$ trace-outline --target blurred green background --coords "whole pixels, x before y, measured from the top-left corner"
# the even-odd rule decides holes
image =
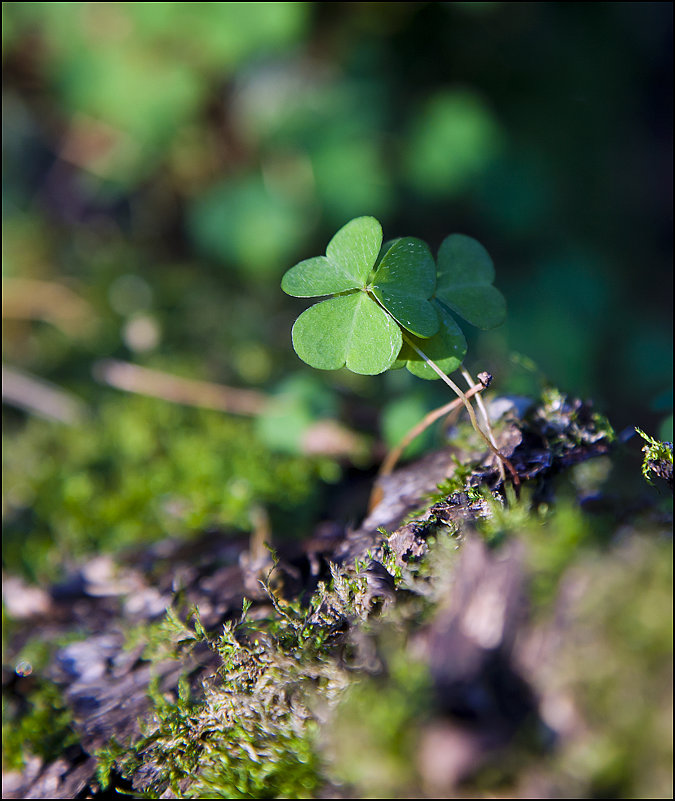
[[[314,497],[314,480],[336,478],[335,464],[294,454],[294,433],[320,417],[335,417],[373,438],[379,430],[394,440],[416,416],[446,399],[444,389],[401,371],[376,378],[314,371],[296,359],[289,329],[303,305],[279,291],[280,276],[296,261],[322,252],[337,227],[363,213],[380,218],[387,237],[410,235],[426,238],[434,252],[446,234],[459,231],[479,239],[491,253],[509,310],[507,323],[495,332],[469,332],[469,369],[493,372],[497,392],[532,393],[546,380],[570,394],[591,398],[619,430],[632,425],[672,438],[672,5],[668,3],[9,3],[3,4],[3,359],[10,368],[51,382],[85,406],[85,421],[66,427],[4,405],[6,482],[3,509],[11,537],[5,557],[37,576],[51,564],[48,549],[35,569],[35,542],[60,542],[73,553],[98,541],[101,521],[111,538],[124,542],[178,528],[220,523],[247,527],[258,503],[292,507]],[[276,414],[257,421],[180,409],[122,394],[94,379],[94,365],[109,357],[183,376],[283,396]]]

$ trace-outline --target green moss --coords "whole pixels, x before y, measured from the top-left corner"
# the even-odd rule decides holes
[[[156,683],[150,686],[151,711],[136,742],[111,742],[99,754],[99,784],[108,786],[114,772],[145,787],[137,795],[156,799],[168,790],[177,797],[244,798],[258,797],[311,798],[333,793],[365,797],[425,795],[416,758],[421,734],[438,718],[427,668],[412,644],[421,627],[435,618],[454,582],[464,526],[453,528],[439,525],[428,539],[429,553],[415,569],[401,568],[386,541],[375,555],[393,574],[398,593],[385,604],[370,604],[366,571],[371,554],[349,566],[332,566],[332,581],[321,585],[308,607],[276,597],[268,583],[269,610],[245,604],[240,620],[228,623],[220,634],[206,633],[195,608],[186,622],[173,610],[162,620],[128,630],[126,647],[144,646],[144,660],[182,659],[197,643],[207,643],[220,659],[218,671],[201,682],[184,675],[175,692],[162,692]],[[589,516],[572,498],[535,506],[526,486],[518,502],[508,488],[506,503],[477,488],[473,500],[487,500],[491,513],[474,524],[495,551],[506,541],[520,541],[528,581],[524,587],[532,610],[531,624],[548,630],[558,625],[560,604],[573,599],[563,650],[526,677],[542,695],[559,692],[573,705],[580,727],[570,736],[561,729],[556,749],[543,761],[539,744],[517,738],[476,774],[466,793],[517,792],[533,769],[554,795],[574,797],[663,795],[671,746],[668,725],[672,632],[667,596],[672,583],[672,545],[652,529],[640,533],[638,522],[622,528],[622,546],[615,545],[616,518]],[[123,462],[137,481],[145,480],[158,456],[193,460],[199,438],[186,422],[197,424],[202,440],[210,431],[209,455],[194,469],[205,488],[166,468],[157,490],[170,481],[192,494],[205,515],[214,508],[210,482],[218,481],[223,498],[215,518],[244,522],[254,498],[263,497],[280,506],[294,481],[294,503],[311,500],[314,467],[305,460],[282,457],[269,468],[277,484],[257,476],[250,457],[268,459],[269,453],[250,436],[244,444],[219,415],[186,414],[185,410],[158,411],[148,436],[144,419],[155,405],[141,402],[126,432],[115,439],[100,420],[96,443],[74,436],[72,452],[63,455],[81,467],[60,479],[52,466],[39,473],[59,513],[82,526],[82,505],[93,504],[95,516],[104,508],[94,494],[109,486],[119,494],[127,478],[119,467]],[[55,686],[39,683],[24,711],[8,700],[5,715],[8,743],[5,766],[18,769],[29,752],[51,758],[62,754],[62,743],[76,742]],[[144,525],[159,533],[167,527],[146,487],[141,494]],[[242,473],[257,491],[238,507],[230,505]],[[34,641],[22,655],[42,665],[49,653]],[[239,473],[231,474],[215,454],[225,446]],[[59,739],[50,735],[55,721],[44,712],[54,708]],[[608,464],[599,462],[598,481],[607,479]],[[176,528],[185,527],[185,515],[173,521]],[[36,520],[45,515],[37,503]],[[568,594],[577,584],[586,590]],[[115,547],[103,537],[100,546]]]
[[[672,443],[659,441],[651,437],[640,429],[636,427],[637,432],[647,444],[641,449],[644,455],[642,467],[642,473],[647,482],[652,484],[651,473],[670,481],[672,486],[673,462],[673,452]]]
[[[670,797],[672,791],[672,542],[654,538],[652,532],[645,536],[632,536],[608,557],[598,555],[577,566],[569,581],[584,588],[570,612],[575,623],[565,637],[565,646],[556,661],[555,673],[548,678],[548,692],[566,695],[585,723],[565,742],[556,759],[554,770],[567,780],[576,797]]]
[[[383,636],[378,637],[377,643],[386,648],[386,666],[381,675],[371,676],[359,675],[341,700],[329,731],[324,739],[324,752],[330,764],[330,776],[339,784],[348,784],[350,797],[406,797],[406,789],[414,787],[417,779],[414,757],[420,723],[431,715],[430,678],[426,666],[408,654],[404,641],[393,642],[393,632],[389,631]]]
[[[127,747],[114,741],[99,753],[99,782],[106,788],[113,768],[131,779],[140,765],[152,766],[155,774],[147,793],[154,798],[168,787],[179,797],[212,798],[313,798],[322,781],[321,762],[316,744],[317,722],[307,705],[310,691],[318,687],[332,695],[343,681],[341,671],[329,660],[327,641],[333,618],[327,609],[320,611],[327,592],[323,586],[313,605],[303,611],[298,604],[283,604],[272,595],[274,613],[264,620],[248,620],[246,602],[240,622],[226,624],[221,635],[210,639],[201,625],[196,609],[192,617],[193,627],[183,624],[171,611],[162,623],[132,631],[130,644],[146,634],[149,640],[164,636],[164,658],[171,649],[177,656],[182,644],[206,640],[222,659],[218,674],[203,693],[196,697],[186,679],[181,680],[176,698],[161,694],[155,684],[150,688],[152,715],[145,723],[143,738]]]
[[[200,768],[198,780],[190,790],[190,798],[313,798],[321,784],[320,760],[315,745],[316,722],[306,721],[299,731],[282,718],[273,721],[263,718],[255,710],[252,715],[232,718],[224,736],[207,744],[200,757]],[[219,711],[217,706],[209,708],[209,714]]]
[[[159,663],[167,659],[177,659],[191,650],[196,643],[207,639],[206,633],[201,623],[197,609],[193,608],[187,623],[181,620],[174,609],[170,607],[161,619],[128,628],[125,632],[124,650],[133,650],[140,646],[144,647],[139,657],[154,664]]]
[[[426,499],[428,505],[444,500],[449,496],[456,492],[465,491],[467,482],[473,470],[473,464],[462,464],[455,456],[453,459],[455,465],[452,476],[446,479],[438,485],[437,490],[429,495]],[[462,426],[466,434],[470,436],[474,432],[467,426]],[[452,443],[455,444],[454,438]]]
[[[206,639],[222,660],[217,676],[199,694],[183,680],[175,696],[151,689],[153,712],[138,743],[125,746],[112,742],[99,757],[103,785],[113,768],[131,779],[140,769],[154,776],[144,795],[157,798],[168,787],[178,797],[249,798],[319,798],[328,788],[359,797],[425,795],[414,754],[420,746],[419,735],[436,716],[427,667],[411,647],[410,635],[437,613],[453,583],[461,539],[439,532],[417,577],[397,575],[398,586],[409,581],[423,594],[404,594],[374,615],[364,603],[363,559],[352,569],[333,567],[332,582],[321,586],[308,608],[279,600],[269,590],[272,609],[264,619],[250,618],[246,604],[240,621],[227,624],[221,635],[208,637],[195,610],[187,624],[171,613],[164,622],[132,632],[133,642],[164,643],[163,659]],[[564,647],[526,679],[540,683],[541,697],[563,691],[575,706],[582,727],[571,737],[563,732],[554,751],[543,761],[540,738],[516,738],[479,770],[466,792],[516,791],[532,769],[555,793],[579,797],[640,795],[644,788],[663,794],[668,753],[669,672],[672,637],[666,602],[672,579],[670,542],[629,531],[622,547],[611,546],[582,511],[569,503],[533,510],[525,497],[519,504],[512,497],[506,505],[493,501],[492,516],[480,524],[484,536],[495,546],[506,539],[522,541],[528,580],[527,588],[535,625],[556,626],[560,598],[569,598],[563,589],[580,581],[589,590],[576,594]],[[385,545],[383,560],[391,561]]]
[[[46,679],[36,679],[35,685],[29,693],[20,700],[11,698],[8,693],[3,692],[3,702],[2,711],[3,769],[21,771],[24,766],[26,757],[30,754],[40,757],[46,762],[59,758],[67,747],[78,742],[78,738],[71,726],[72,718],[62,699],[61,691],[53,683]]]
[[[49,640],[40,634],[28,638],[18,650],[11,648],[14,638],[22,629],[24,624],[9,617],[3,604],[3,666],[13,666],[18,678],[3,683],[2,706],[3,767],[8,770],[22,770],[28,755],[40,756],[45,762],[61,757],[64,749],[79,742],[72,725],[72,716],[64,701],[61,689],[44,675],[55,652],[70,643],[82,639],[79,631],[68,631]]]
[[[137,397],[113,397],[102,404],[98,417],[72,429],[40,420],[31,420],[19,433],[8,433],[3,451],[3,504],[4,522],[3,555],[6,567],[38,580],[55,579],[66,555],[75,561],[93,553],[113,552],[131,544],[146,543],[167,535],[184,536],[210,526],[235,527],[250,531],[252,510],[261,505],[270,507],[273,514],[293,511],[294,516],[302,520],[303,510],[309,510],[317,482],[317,464],[308,458],[272,454],[255,436],[252,424],[219,413],[176,406],[160,401]]]

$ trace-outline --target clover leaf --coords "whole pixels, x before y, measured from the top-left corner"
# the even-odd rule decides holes
[[[349,222],[338,231],[328,244],[326,255],[308,259],[301,262],[288,270],[283,277],[281,285],[283,292],[296,297],[312,297],[340,293],[345,291],[365,288],[370,273],[380,252],[382,241],[382,230],[378,221],[371,217],[360,217]]]
[[[293,345],[299,357],[307,363],[319,369],[333,370],[345,366],[354,372],[369,375],[381,373],[390,367],[401,349],[402,339],[400,328],[391,317],[363,292],[355,292],[325,300],[311,307],[301,314],[294,324],[292,332]]]
[[[495,273],[493,263],[485,248],[478,242],[470,237],[460,234],[452,234],[443,241],[438,252],[436,297],[444,305],[468,322],[481,329],[494,328],[505,320],[506,306],[503,296],[492,284]]]
[[[436,307],[429,301],[435,289],[436,266],[427,245],[420,240],[408,237],[395,240],[382,249],[382,230],[378,221],[371,217],[360,217],[348,223],[336,233],[329,243],[325,255],[305,260],[288,270],[282,280],[282,289],[289,294],[301,297],[313,297],[330,294],[336,296],[306,309],[295,322],[292,334],[294,348],[302,360],[319,369],[337,369],[344,366],[358,374],[376,374],[387,370],[397,358],[403,342],[401,326],[418,337],[429,337],[438,331],[440,323]]]
[[[437,310],[441,323],[438,333],[429,339],[410,338],[444,373],[450,374],[459,368],[467,351],[467,344],[463,333],[445,306],[434,298],[433,303]],[[396,368],[406,366],[410,373],[418,377],[431,380],[439,378],[437,374],[408,343],[404,343],[397,360],[391,367]]]
[[[382,258],[372,280],[372,293],[400,324],[414,335],[425,338],[434,335],[439,329],[439,319],[436,309],[429,300],[433,294],[436,286],[436,267],[428,246],[421,240],[409,236],[395,241]]]
[[[503,296],[492,284],[494,277],[494,268],[491,258],[483,246],[475,240],[462,234],[452,234],[443,241],[439,250],[437,265],[436,290],[432,301],[436,308],[441,324],[437,334],[423,341],[412,341],[447,374],[459,367],[466,353],[467,346],[463,333],[453,318],[451,312],[456,313],[468,322],[482,329],[495,327],[503,321],[505,314],[505,302]],[[397,360],[391,367],[406,366],[410,372],[421,378],[434,379],[439,377],[408,344],[404,344]]]

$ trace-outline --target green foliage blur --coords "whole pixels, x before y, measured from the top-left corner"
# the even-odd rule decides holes
[[[497,331],[471,334],[469,368],[493,372],[499,392],[529,392],[536,383],[529,361],[567,393],[592,397],[618,429],[637,424],[663,437],[672,405],[671,274],[672,8],[669,4],[465,3],[8,3],[3,4],[3,359],[6,365],[54,384],[86,410],[81,422],[66,424],[5,405],[5,565],[37,577],[51,573],[56,551],[70,554],[209,525],[247,527],[254,504],[311,503],[321,469],[313,459],[291,456],[283,421],[253,421],[170,408],[164,400],[141,401],[101,385],[92,375],[99,360],[112,357],[186,377],[280,394],[287,381],[308,371],[291,350],[290,329],[300,303],[280,292],[279,279],[289,265],[323,250],[332,233],[353,216],[376,215],[388,236],[419,235],[435,249],[449,232],[462,232],[484,242],[496,265],[496,284],[508,299],[508,322]],[[384,435],[395,440],[411,402],[423,412],[446,399],[444,391],[402,374],[367,379],[342,372],[315,376],[313,395],[338,397],[336,416],[361,403],[371,410],[350,420],[371,436],[379,415]],[[303,407],[297,414],[300,430],[313,416]]]
[[[33,419],[19,436],[13,437],[3,455],[6,537],[2,547],[5,561],[35,581],[54,580],[57,566],[74,568],[78,560],[98,551],[112,552],[140,543],[151,543],[169,535],[183,537],[217,526],[246,531],[254,529],[260,508],[268,508],[275,523],[292,517],[294,527],[301,527],[303,505],[310,510],[317,472],[312,462],[299,456],[274,454],[253,434],[251,421],[235,420],[217,412],[185,408],[154,399],[121,396],[100,403],[97,419],[80,424],[65,437],[55,436],[53,423]]]

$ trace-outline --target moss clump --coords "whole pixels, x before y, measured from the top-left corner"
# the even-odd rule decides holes
[[[3,601],[2,612],[3,644],[2,653],[3,665],[2,717],[3,769],[18,772],[24,768],[28,757],[35,756],[47,763],[60,757],[65,749],[80,742],[75,731],[71,712],[64,700],[61,688],[46,676],[51,659],[59,648],[79,639],[82,635],[75,631],[63,632],[48,640],[41,636],[29,636],[18,649],[12,650],[12,641],[25,632],[25,622],[13,620],[8,614]],[[11,674],[9,665],[15,666]]]
[[[330,727],[322,739],[324,755],[329,765],[328,773],[334,783],[347,785],[356,797],[407,797],[407,792],[419,791],[419,778],[416,771],[415,758],[420,725],[431,717],[433,702],[429,672],[425,663],[410,655],[405,642],[390,629],[385,632],[381,630],[373,641],[385,648],[384,661],[374,675],[363,675],[354,679],[338,705]]]
[[[295,604],[281,605],[272,594],[274,615],[253,622],[247,618],[248,602],[239,622],[226,624],[221,635],[210,638],[204,630],[195,609],[193,629],[183,625],[179,641],[206,642],[221,658],[217,676],[195,691],[183,677],[175,698],[164,696],[154,684],[150,689],[152,715],[146,722],[141,740],[126,747],[114,741],[99,754],[98,780],[105,789],[109,784],[112,769],[134,780],[143,775],[143,790],[154,798],[168,788],[179,797],[212,798],[313,798],[324,780],[316,740],[318,721],[309,706],[310,690],[318,689],[327,697],[334,696],[345,682],[342,670],[330,659],[328,642],[334,619],[327,607],[322,610],[326,592],[325,586],[307,611]],[[181,623],[171,612],[162,628],[177,631]]]
[[[665,442],[656,440],[640,429],[636,427],[637,432],[647,444],[641,449],[644,455],[642,467],[642,474],[649,484],[653,484],[651,477],[652,473],[660,478],[664,479],[672,489],[673,477],[673,448],[671,442]]]
[[[185,590],[175,595],[176,612],[127,630],[127,647],[158,670],[149,688],[151,711],[131,741],[112,740],[99,753],[98,783],[111,791],[122,785],[144,797],[449,797],[493,794],[528,797],[613,797],[668,796],[671,776],[672,544],[663,516],[626,514],[605,506],[593,513],[560,483],[551,482],[545,501],[529,479],[517,500],[508,487],[503,497],[492,494],[484,481],[433,504],[413,523],[365,544],[357,537],[354,564],[330,565],[331,579],[320,583],[310,603],[275,596],[270,574],[263,583],[267,591],[232,621],[238,610],[230,604],[223,631],[206,631],[196,608],[185,622]],[[606,436],[578,404],[552,401],[550,436],[561,444],[559,466],[575,464],[574,433],[563,427],[579,421],[582,453],[606,453],[589,447],[596,436]],[[274,563],[287,593],[300,593],[309,589],[290,557]],[[15,740],[8,764],[17,766],[19,749],[55,757],[54,744]],[[9,720],[40,722],[38,704],[26,711],[8,708]],[[607,461],[593,481],[597,492],[611,486]],[[183,660],[184,674],[175,687],[178,668],[166,673],[167,660]],[[58,726],[65,743],[69,723],[65,717]],[[411,549],[416,537],[424,538],[425,549]],[[200,598],[198,578],[189,590]],[[588,484],[588,475],[578,475],[575,483]],[[284,581],[296,570],[296,583]]]
[[[137,397],[114,397],[103,403],[97,417],[73,429],[40,420],[30,420],[22,431],[7,434],[3,456],[5,481],[3,485],[3,557],[5,566],[34,580],[54,580],[63,566],[64,553],[75,561],[93,553],[112,552],[133,544],[144,544],[168,535],[187,537],[192,532],[215,526],[252,530],[252,511],[261,505],[302,518],[303,510],[311,506],[317,481],[317,463],[307,458],[272,454],[255,436],[252,424],[214,412],[176,406],[160,401]]]
[[[578,559],[563,578],[561,595],[570,598],[567,608],[557,605],[565,620],[558,648],[544,659],[537,677],[544,701],[543,709],[565,734],[550,768],[549,785],[561,788],[567,797],[592,797],[615,798],[672,796],[672,541],[654,537],[654,531],[630,537],[607,554],[591,554],[587,559]]]
[[[168,791],[178,797],[251,798],[321,797],[329,791],[334,797],[425,797],[439,793],[506,793],[528,798],[533,781],[541,783],[549,797],[618,797],[661,796],[668,782],[671,646],[671,616],[665,613],[672,580],[672,544],[653,529],[624,528],[621,543],[612,543],[581,510],[569,504],[533,510],[525,499],[508,506],[495,502],[491,517],[478,523],[497,565],[503,548],[516,547],[522,555],[526,581],[523,588],[535,614],[520,627],[515,647],[526,681],[534,687],[544,728],[528,725],[516,737],[504,739],[498,753],[482,755],[461,785],[430,786],[428,749],[436,736],[472,737],[465,721],[441,710],[424,652],[424,630],[443,614],[454,586],[463,579],[459,568],[466,539],[439,529],[421,565],[392,574],[392,593],[384,605],[369,599],[368,559],[333,570],[331,582],[321,585],[308,607],[279,600],[268,588],[271,608],[255,610],[246,602],[242,616],[215,635],[205,632],[196,613],[187,625],[171,613],[164,622],[133,631],[133,646],[147,638],[146,658],[164,659],[205,643],[220,657],[218,673],[198,681],[184,677],[175,693],[166,694],[151,686],[152,712],[137,743],[112,743],[99,754],[99,780],[105,787],[114,771],[131,780],[138,792],[156,798]],[[469,671],[467,687],[482,687],[490,674],[474,679]],[[536,660],[528,656],[528,642],[538,642]],[[450,650],[445,657],[450,668],[456,655]],[[572,709],[571,722],[559,710]],[[547,730],[548,753],[542,751]]]
[[[7,690],[3,692],[2,718],[3,769],[19,771],[24,768],[26,759],[30,754],[39,757],[45,762],[58,759],[69,746],[78,743],[78,737],[72,727],[72,715],[64,703],[60,689],[49,680],[41,678],[33,680],[31,688],[24,694],[16,695]]]

